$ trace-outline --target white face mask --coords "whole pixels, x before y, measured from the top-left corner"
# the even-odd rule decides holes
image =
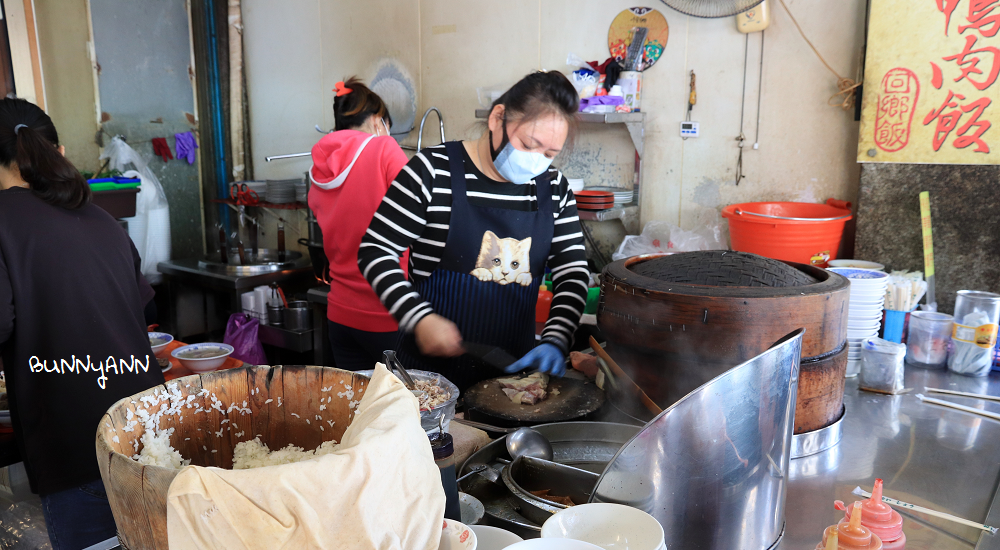
[[[504,122],[503,131],[503,137],[500,150],[496,151],[492,145],[492,132],[489,136],[491,153],[495,167],[500,175],[512,183],[521,184],[527,183],[546,171],[554,160],[547,157],[543,154],[523,151],[516,149],[509,140],[506,131],[506,127]]]
[[[385,131],[384,135],[389,136],[390,134],[389,128],[387,124],[384,119],[380,119],[380,122]],[[380,136],[379,129],[377,125],[376,126],[374,135],[376,136]]]

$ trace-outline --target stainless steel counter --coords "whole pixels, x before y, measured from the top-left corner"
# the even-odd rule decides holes
[[[294,268],[266,273],[251,275],[232,275],[199,267],[197,258],[189,258],[163,262],[159,263],[157,267],[160,272],[183,282],[202,287],[212,288],[225,291],[237,291],[248,290],[258,286],[287,282],[292,279],[306,281],[313,279],[312,269],[308,258],[302,258],[296,261]]]
[[[905,381],[910,393],[894,396],[858,391],[857,378],[846,381],[843,439],[837,446],[823,453],[791,461],[786,506],[786,529],[779,550],[813,550],[825,528],[844,516],[833,508],[834,499],[849,502],[860,499],[850,493],[857,485],[870,492],[875,478],[884,479],[886,496],[994,526],[1000,525],[1000,503],[994,505],[1000,474],[1000,423],[959,411],[921,403],[914,395],[932,387],[1000,396],[1000,377],[971,378],[940,371],[928,371],[907,367]],[[986,535],[981,531],[917,513],[904,513],[904,527],[908,549],[1000,549],[1000,536]],[[949,396],[937,397],[1000,414],[1000,404]]]

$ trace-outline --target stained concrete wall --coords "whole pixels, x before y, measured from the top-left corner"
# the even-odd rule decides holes
[[[80,169],[93,172],[99,169],[99,149],[95,141],[95,135],[98,129],[93,68],[91,64],[87,7],[87,0],[34,0],[40,54],[46,91],[47,111],[57,128],[61,142],[66,148],[66,157]]]
[[[164,188],[170,207],[173,258],[199,256],[203,251],[201,190],[198,166],[179,160],[164,162],[153,155],[151,138],[166,137],[170,148],[174,148],[174,134],[194,130],[196,123],[188,11],[185,0],[163,0],[155,2],[137,2],[129,0],[90,0],[96,56],[99,67],[98,83],[104,130],[111,135],[122,134],[133,148],[145,157]]]
[[[858,127],[851,114],[826,105],[836,88],[836,79],[823,67],[776,3],[772,2],[772,25],[765,31],[759,150],[751,149],[756,133],[761,34],[746,36],[736,31],[734,18],[702,19],[685,16],[660,3],[650,4],[667,18],[671,33],[662,58],[644,74],[642,104],[646,117],[642,220],[664,220],[691,227],[705,214],[730,203],[766,200],[857,198],[858,168],[854,161]],[[606,60],[608,27],[616,14],[636,3],[624,0],[515,0],[501,5],[486,1],[420,0],[422,105],[444,105],[454,137],[476,137],[480,131],[472,126],[477,87],[511,83],[534,68],[571,70],[564,62],[569,51],[589,60]],[[829,63],[845,76],[856,75],[863,37],[865,6],[864,0],[800,0],[786,2]],[[571,161],[563,164],[567,173],[587,178],[587,185],[629,185],[632,171],[631,145],[624,128],[584,128]],[[698,98],[692,118],[701,124],[701,137],[682,141],[678,125],[684,118],[688,94],[689,70],[696,71]],[[749,137],[744,157],[745,178],[738,187],[734,183],[746,54],[747,65],[744,133]]]
[[[586,59],[607,59],[607,30],[615,15],[634,4],[631,0],[512,0],[501,3],[478,0],[404,0],[357,3],[344,0],[294,0],[277,6],[265,0],[244,0],[254,162],[259,177],[294,175],[307,169],[309,161],[285,161],[282,165],[262,163],[265,155],[308,150],[317,137],[311,126],[329,117],[332,82],[356,71],[362,75],[379,56],[399,57],[419,81],[419,112],[433,105],[444,111],[449,139],[477,137],[481,131],[474,118],[478,87],[507,86],[535,68],[571,70],[564,61],[570,51]],[[763,45],[763,80],[758,78],[761,56],[761,34],[747,36],[736,32],[734,18],[702,19],[685,16],[660,3],[654,4],[670,24],[670,36],[663,57],[643,77],[643,110],[647,113],[642,220],[667,220],[689,228],[725,204],[758,200],[823,200],[829,197],[856,200],[859,170],[854,160],[858,128],[851,113],[826,105],[837,83],[800,37],[786,14],[775,4]],[[858,70],[864,26],[865,0],[789,0],[787,4],[829,63],[844,76],[854,77]],[[584,127],[571,158],[559,160],[568,175],[587,178],[587,185],[631,186],[634,152],[625,127]],[[701,123],[701,138],[681,141],[678,124],[684,119],[688,93],[688,74],[693,68],[698,76],[698,102],[692,118]],[[748,140],[744,158],[744,181],[734,185],[745,60],[747,65],[744,128]],[[751,149],[757,132],[758,86],[760,90],[759,150]],[[426,144],[438,139],[428,131]]]
[[[876,259],[889,269],[924,271],[918,194],[928,190],[931,199],[932,231],[934,245],[936,292],[940,312],[952,313],[955,300],[955,292],[962,289],[1000,292],[1000,214],[1000,168],[992,166],[917,165],[897,164],[865,164],[862,169],[859,203],[858,234],[856,244],[856,256]]]

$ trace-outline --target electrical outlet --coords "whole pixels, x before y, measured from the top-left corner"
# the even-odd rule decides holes
[[[699,137],[699,122],[685,121],[681,122],[680,131],[680,135],[684,138],[695,137]]]

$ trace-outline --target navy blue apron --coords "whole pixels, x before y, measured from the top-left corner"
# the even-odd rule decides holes
[[[432,305],[434,312],[454,322],[465,341],[500,346],[518,358],[535,347],[535,310],[539,288],[550,251],[554,228],[552,192],[548,172],[536,177],[537,211],[522,211],[474,206],[468,202],[462,142],[447,142],[446,147],[450,165],[452,200],[448,236],[440,263],[429,277],[415,283],[415,290]],[[418,351],[413,334],[403,334],[397,355],[405,367],[440,373],[463,390],[478,381],[502,375],[499,371],[467,356],[455,358],[426,357]]]

